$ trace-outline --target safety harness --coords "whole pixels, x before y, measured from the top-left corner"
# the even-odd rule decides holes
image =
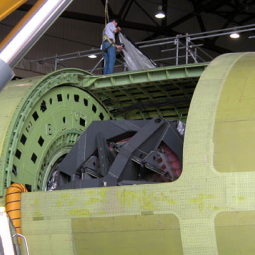
[[[111,46],[117,47],[116,46],[116,44],[106,35],[105,30],[104,28],[102,40],[102,45],[105,40],[104,39],[105,37],[110,44],[105,50],[102,50],[106,53]]]
[[[108,9],[108,0],[106,0],[105,9],[105,27],[103,31],[102,41],[102,45],[103,44],[105,40],[104,39],[105,37],[110,44],[105,50],[102,50],[106,53],[111,46],[117,47],[116,46],[116,44],[107,36],[105,32],[106,30],[106,26],[109,20]]]

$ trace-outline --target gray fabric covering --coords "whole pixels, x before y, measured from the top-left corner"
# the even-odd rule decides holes
[[[122,50],[124,57],[124,59],[127,65],[128,70],[130,71],[143,70],[147,69],[154,68],[157,66],[137,48],[121,33],[119,33],[119,39],[121,43],[125,45],[124,49]]]

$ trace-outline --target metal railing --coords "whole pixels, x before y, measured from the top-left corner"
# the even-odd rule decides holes
[[[186,33],[185,35],[181,34],[175,36],[152,40],[139,42],[134,44],[140,49],[171,44],[174,46],[172,48],[160,50],[165,53],[170,52],[175,52],[174,56],[165,57],[157,59],[153,59],[154,62],[157,62],[171,60],[175,60],[175,65],[180,65],[180,60],[185,59],[185,64],[193,63],[197,63],[206,62],[213,59],[203,48],[203,43],[195,44],[193,41],[216,37],[218,37],[232,34],[234,32],[239,33],[250,32],[255,30],[255,24],[248,25],[242,26],[223,29],[190,34]],[[102,55],[102,52],[100,48],[75,52],[61,55],[57,55],[50,57],[33,60],[30,62],[43,62],[53,60],[55,69],[56,71],[61,62],[75,59],[87,57],[92,54],[97,55]],[[93,69],[87,71],[93,72],[92,73],[96,70],[101,70],[104,68],[98,68],[99,64],[103,61],[102,57],[97,63]],[[122,64],[114,67],[123,67],[124,71],[126,71],[126,65],[122,62],[117,59]],[[255,36],[251,36],[248,38],[253,38]],[[205,60],[206,57],[209,60]]]
[[[11,237],[13,238],[17,236],[17,237],[21,237],[24,241],[25,246],[27,255],[29,255],[29,251],[27,241],[25,237],[26,236],[24,236],[20,234],[16,233]]]

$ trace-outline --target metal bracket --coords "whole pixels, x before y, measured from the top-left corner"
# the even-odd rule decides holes
[[[79,140],[59,166],[58,173],[58,189],[111,186],[130,184],[136,184],[149,183],[149,176],[151,176],[151,171],[161,176],[165,177],[170,173],[160,168],[157,161],[159,154],[158,150],[162,142],[173,151],[174,151],[181,163],[182,157],[183,138],[177,130],[177,122],[173,122],[158,118],[153,118],[152,120],[142,121],[107,121],[93,122],[81,136]]]

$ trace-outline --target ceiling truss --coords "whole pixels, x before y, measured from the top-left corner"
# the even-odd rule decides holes
[[[252,21],[255,17],[254,15],[255,11],[255,0],[190,0],[193,6],[193,11],[183,16],[179,19],[171,23],[168,23],[167,19],[163,19],[160,24],[153,18],[139,2],[139,0],[125,0],[118,13],[114,13],[110,6],[108,6],[109,17],[117,17],[121,22],[121,26],[124,28],[146,31],[151,34],[142,41],[145,41],[158,38],[160,36],[175,36],[180,33],[174,29],[180,25],[188,21],[194,17],[197,19],[201,32],[206,31],[206,27],[202,15],[204,13],[210,13],[221,17],[225,19],[225,22],[222,27],[223,29],[231,25],[236,25],[240,26]],[[105,24],[105,18],[103,17],[71,11],[66,11],[60,16],[64,18],[90,22],[101,24]],[[133,5],[149,19],[153,25],[139,23],[135,22],[127,21],[126,18],[130,11]],[[197,43],[202,43],[204,47],[220,54],[230,52],[229,50],[216,45],[218,37],[211,39],[198,40]],[[168,6],[169,0],[160,0],[164,11],[165,12],[169,11],[170,6]],[[29,11],[32,5],[28,4],[24,4],[18,9],[22,11]],[[100,0],[103,6],[105,6],[105,0]]]

